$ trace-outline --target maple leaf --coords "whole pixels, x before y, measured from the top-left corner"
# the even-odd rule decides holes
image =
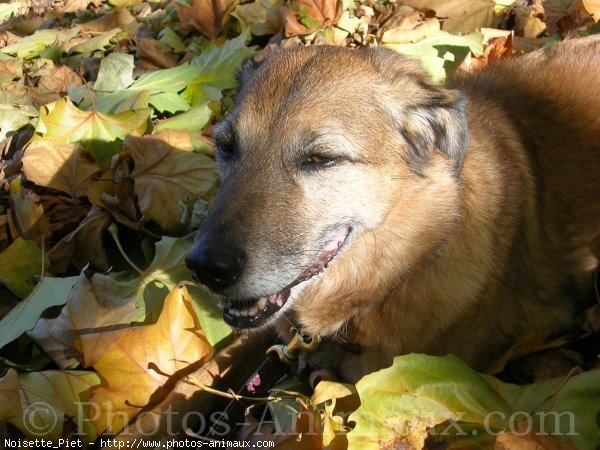
[[[49,187],[66,193],[75,198],[85,196],[92,177],[102,169],[87,153],[83,152],[83,148],[77,144],[58,144],[50,140],[42,139],[36,139],[29,145],[22,160],[23,164],[23,171],[27,179],[41,186]]]
[[[286,6],[281,9],[285,24],[285,33],[286,37],[298,35],[306,35],[325,27],[336,24],[343,12],[343,5],[342,0],[293,0]]]
[[[138,203],[145,220],[151,220],[157,223],[165,231],[176,232],[182,229],[179,199],[204,196],[214,187],[216,180],[214,162],[209,158],[179,146],[180,138],[189,141],[187,133],[167,130],[159,133],[141,138],[130,136],[125,141],[125,146],[129,151],[134,161],[135,165],[131,175],[135,182],[135,192],[138,197]]]
[[[26,297],[34,288],[36,284],[35,276],[42,276],[42,252],[38,244],[34,241],[28,241],[19,237],[5,250],[0,255],[0,281],[5,285],[16,295],[22,298]]]
[[[127,111],[116,114],[105,114],[95,111],[81,111],[69,99],[65,98],[58,101],[52,109],[42,108],[37,131],[44,139],[49,140],[58,145],[74,143],[80,143],[95,159],[103,167],[108,167],[111,159],[120,149],[120,142],[131,133],[144,134],[149,128],[151,109],[141,109],[133,111]]]
[[[175,7],[182,27],[188,29],[195,29],[211,40],[215,38],[221,33],[223,27],[227,21],[231,12],[237,5],[240,0],[192,0],[191,6],[175,1],[172,3]]]
[[[13,368],[9,370],[9,374],[0,380],[0,392],[4,391],[4,395],[14,399],[16,394],[19,398],[18,403],[27,414],[10,416],[14,409],[0,406],[0,419],[4,419],[21,431],[28,437],[35,438],[42,436],[46,439],[56,441],[63,437],[63,428],[66,416],[72,418],[83,426],[81,433],[84,439],[91,441],[95,440],[96,434],[80,405],[88,399],[91,388],[101,383],[98,375],[92,372],[64,371],[49,371],[28,373],[18,375],[16,382]]]
[[[48,218],[45,216],[43,207],[39,204],[39,197],[29,190],[22,187],[20,175],[10,182],[10,202],[11,204],[10,215],[19,235],[26,239],[37,239],[38,237],[49,238],[51,234]]]
[[[249,27],[253,35],[265,35],[274,34],[282,28],[282,20],[280,14],[280,9],[284,4],[284,0],[258,0],[251,3],[246,3],[238,6],[232,14]]]
[[[198,368],[212,356],[212,348],[206,339],[193,313],[190,297],[185,287],[177,287],[167,296],[162,313],[157,323],[153,325],[137,327],[126,331],[117,331],[117,337],[94,367],[107,383],[95,391],[91,399],[100,409],[93,422],[98,431],[109,430],[113,432],[119,432],[126,422],[148,404],[150,397],[156,402],[167,393],[161,391],[161,387],[167,382],[181,377]]]

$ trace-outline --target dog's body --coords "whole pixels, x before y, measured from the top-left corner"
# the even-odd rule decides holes
[[[577,300],[590,291],[592,273],[598,262],[591,250],[600,235],[600,46],[600,39],[574,40],[522,57],[495,64],[474,75],[466,75],[441,86],[432,83],[416,63],[384,50],[317,47],[286,50],[248,66],[241,75],[243,87],[236,108],[216,130],[223,183],[213,212],[201,230],[188,262],[198,279],[225,296],[225,319],[241,329],[276,322],[283,331],[292,322],[305,332],[336,337],[361,346],[360,356],[340,350],[335,365],[344,379],[351,381],[390,364],[393,356],[413,352],[456,355],[481,370],[521,336],[538,331],[558,332],[572,326]]]

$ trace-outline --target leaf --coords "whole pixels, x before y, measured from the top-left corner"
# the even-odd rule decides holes
[[[38,83],[38,89],[40,92],[57,93],[65,94],[71,85],[77,86],[81,86],[82,84],[81,78],[71,69],[67,66],[58,66],[50,75],[41,78]]]
[[[511,411],[509,404],[478,374],[457,358],[451,355],[444,357],[412,354],[394,358],[393,366],[363,377],[356,385],[361,401],[360,406],[348,419],[356,422],[356,426],[348,435],[349,448],[375,449],[407,440],[409,445],[418,449],[423,447],[427,433],[427,429],[448,420],[482,424],[490,411],[496,411],[508,418]],[[493,418],[489,424],[493,427],[503,425],[504,421]]]
[[[20,9],[26,7],[26,4],[23,2],[15,2],[11,3],[6,3],[0,4],[0,22],[4,22],[5,20],[9,18],[16,12]]]
[[[221,32],[222,28],[228,19],[229,14],[238,4],[239,0],[192,0],[192,4],[189,6],[174,0],[173,5],[177,11],[177,14],[182,27],[186,29],[195,29],[201,33],[209,39],[215,39]]]
[[[233,332],[232,328],[224,322],[222,313],[220,309],[217,305],[218,301],[218,297],[208,291],[207,289],[190,285],[188,289],[194,309],[201,327],[209,343],[217,352],[227,344],[232,336]]]
[[[82,151],[82,147],[77,144],[56,144],[52,141],[44,139],[36,139],[28,146],[22,159],[23,165],[23,171],[28,180],[42,186],[49,187],[68,194],[74,198],[85,197],[91,178],[102,169],[94,162],[90,156]]]
[[[50,270],[55,274],[65,274],[69,272],[72,267],[80,271],[89,264],[91,268],[100,271],[107,271],[110,265],[108,261],[104,239],[105,232],[113,218],[103,209],[96,207],[92,207],[84,220],[80,223],[78,227],[54,245],[48,253],[48,258],[50,261]]]
[[[212,43],[198,56],[192,59],[191,65],[200,69],[196,78],[190,83],[181,95],[192,106],[197,106],[209,100],[220,100],[222,90],[237,87],[237,82],[235,75],[240,68],[244,60],[253,55],[255,49],[246,47],[245,43],[248,37],[246,32],[234,39],[229,40],[219,47]]]
[[[463,0],[406,0],[405,4],[413,7],[417,9],[425,8],[430,9],[435,11],[437,17],[444,18],[442,26],[443,30],[453,33],[468,33],[483,28],[494,27],[494,12],[497,2],[493,0],[471,0],[466,2]]]
[[[89,280],[82,271],[70,293],[68,299],[59,316],[53,319],[40,319],[28,334],[33,339],[44,349],[62,369],[81,364],[86,368],[96,363],[115,339],[115,333],[109,333],[110,331],[130,329],[130,322],[137,313],[134,290],[129,296],[122,296],[117,276],[96,274]]]
[[[177,147],[180,134],[173,131],[166,131],[142,138],[130,136],[126,139],[125,146],[130,152],[135,165],[131,175],[135,183],[135,192],[138,197],[138,205],[146,221],[151,220],[160,225],[163,230],[171,232],[181,230],[179,200],[189,197],[201,197],[205,195],[214,187],[216,180],[214,164],[211,159],[186,149]],[[187,135],[183,133],[180,135],[187,139]],[[155,199],[162,199],[158,203]]]
[[[79,431],[86,440],[93,441],[96,436],[95,430],[90,424],[90,420],[81,404],[87,401],[91,389],[101,383],[97,374],[92,372],[64,371],[45,371],[22,374],[18,376],[18,392],[23,410],[23,415],[6,418],[7,422],[12,424],[29,438],[38,438],[42,435],[45,439],[56,441],[63,437],[63,424],[66,417],[74,418],[75,423],[81,424],[83,429]]]
[[[154,128],[154,133],[166,130],[183,131],[193,131],[203,129],[210,121],[214,113],[209,106],[209,101],[184,112],[159,123]]]
[[[582,3],[586,11],[592,15],[597,24],[600,20],[600,0],[582,0]]]
[[[30,123],[30,118],[36,116],[36,114],[28,108],[21,106],[5,104],[0,104],[0,141],[5,139],[8,135],[13,133]]]
[[[92,401],[102,407],[100,414],[93,419],[97,431],[109,430],[115,432],[121,430],[126,422],[148,403],[152,395],[162,397],[166,393],[159,390],[166,382],[183,376],[198,368],[212,356],[212,350],[193,314],[190,297],[185,287],[174,289],[165,300],[165,305],[158,321],[155,325],[139,327],[121,332],[116,340],[112,343],[99,361],[94,366],[106,383],[93,394]],[[153,397],[154,402],[160,399]]]
[[[150,109],[142,109],[135,111],[128,111],[116,114],[105,114],[95,111],[83,111],[74,106],[67,98],[59,100],[52,110],[47,112],[42,111],[40,119],[46,130],[41,133],[43,138],[49,140],[58,145],[74,143],[79,143],[94,156],[95,160],[103,167],[108,167],[111,159],[120,149],[119,141],[131,133],[145,134],[149,127]]]
[[[94,86],[94,91],[101,91],[112,92],[124,89],[131,85],[133,81],[134,59],[133,55],[122,53],[112,53],[101,60],[98,76]]]
[[[559,378],[523,386],[503,383],[496,379],[488,377],[488,381],[498,393],[509,402],[515,411],[521,411],[532,412],[532,427],[542,433],[555,434],[567,438],[579,449],[594,448],[600,441],[600,429],[597,420],[600,409],[600,404],[594,399],[600,399],[600,370],[594,370],[566,378]],[[505,427],[508,431],[512,431],[509,427]]]
[[[150,96],[148,102],[158,111],[162,113],[169,112],[167,113],[173,114],[190,110],[189,104],[178,94],[169,92],[159,92]]]
[[[35,276],[42,276],[42,261],[43,255],[39,246],[35,241],[25,240],[19,237],[6,249],[0,255],[0,281],[18,297],[23,298],[30,294],[36,285]]]
[[[30,59],[37,57],[42,50],[58,42],[59,38],[59,31],[45,29],[36,31],[34,34],[22,38],[17,42],[0,49],[2,53],[17,55],[19,58]]]
[[[292,0],[289,5],[282,8],[282,14],[285,24],[284,28],[286,37],[297,35],[306,35],[328,26],[335,25],[342,15],[343,10],[342,8],[343,4],[341,0]]]
[[[0,327],[3,331],[0,335],[0,348],[12,341],[28,330],[32,329],[36,322],[44,311],[50,307],[64,304],[67,300],[68,293],[76,281],[77,277],[59,278],[55,278],[45,277],[36,287],[32,294],[12,309],[0,322]]]
[[[111,40],[116,37],[117,34],[122,31],[120,28],[115,28],[100,34],[92,38],[86,39],[72,46],[64,48],[65,50],[71,54],[80,54],[84,56],[90,56],[93,52],[105,49],[111,45]]]
[[[246,3],[238,6],[232,14],[249,27],[252,34],[257,35],[268,35],[277,33],[282,27],[282,22],[280,14],[280,9],[284,4],[284,0],[258,0],[251,3]]]
[[[6,373],[0,379],[0,420],[16,416],[22,413],[22,411],[18,389],[19,386],[18,381],[18,375],[15,369],[9,368]]]
[[[443,80],[446,76],[446,67],[457,67],[471,50],[475,55],[480,55],[483,51],[482,41],[483,37],[481,33],[474,33],[464,36],[456,36],[442,31],[437,34],[415,43],[407,44],[385,44],[384,46],[400,53],[420,60],[425,70],[431,75],[434,80],[439,81]]]
[[[10,198],[11,210],[10,208],[11,217],[19,235],[25,239],[35,240],[41,237],[45,239],[49,238],[51,234],[48,218],[44,213],[44,209],[39,202],[39,197],[34,194],[29,190],[22,187],[20,176],[13,179],[10,183]]]

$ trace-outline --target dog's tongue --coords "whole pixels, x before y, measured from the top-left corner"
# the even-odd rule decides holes
[[[250,328],[262,325],[266,319],[283,307],[289,297],[291,288],[298,284],[311,278],[324,270],[327,265],[336,255],[339,250],[343,245],[350,231],[350,227],[344,227],[332,238],[324,248],[321,254],[312,266],[303,271],[291,284],[285,287],[280,291],[263,298],[239,301],[230,301],[224,299],[223,317],[226,323],[236,328]]]

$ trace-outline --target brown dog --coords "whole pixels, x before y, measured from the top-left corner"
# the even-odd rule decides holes
[[[589,292],[598,262],[592,251],[600,233],[600,38],[572,40],[526,56],[496,63],[476,74],[456,78],[441,86],[432,82],[417,63],[388,50],[317,47],[288,49],[247,65],[242,74],[242,87],[235,110],[219,125],[216,134],[222,182],[215,206],[187,259],[196,279],[224,296],[224,319],[237,328],[278,326],[281,333],[292,323],[306,332],[360,345],[360,356],[333,344],[333,366],[344,380],[352,381],[390,364],[394,355],[417,352],[441,355],[451,352],[481,370],[521,336],[538,331],[560,332],[572,326],[578,300]],[[261,358],[260,349],[248,354],[243,344],[219,356],[202,372],[208,383],[232,365],[232,359]],[[155,412],[174,406],[181,411],[206,406],[201,395],[196,402],[186,402],[195,389],[182,384]]]
[[[247,65],[242,74],[242,87],[235,110],[219,125],[216,135],[222,183],[215,205],[187,261],[196,279],[224,296],[224,318],[237,329],[277,324],[284,331],[292,322],[307,333],[336,337],[361,346],[361,355],[340,351],[335,365],[343,379],[351,381],[390,364],[394,355],[417,352],[441,355],[451,352],[481,370],[520,336],[537,331],[561,331],[571,326],[577,301],[591,288],[592,274],[598,262],[590,250],[600,233],[600,52],[600,38],[576,40],[490,66],[479,73],[450,80],[445,86],[432,83],[417,63],[388,50],[321,47],[287,49]]]

